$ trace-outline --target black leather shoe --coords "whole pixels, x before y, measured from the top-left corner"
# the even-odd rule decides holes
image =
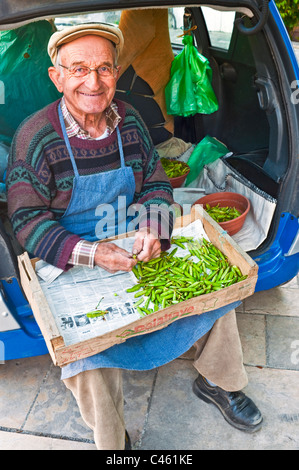
[[[125,431],[125,450],[132,450],[130,437],[126,429]]]
[[[247,397],[242,391],[232,392],[228,392],[217,386],[211,386],[200,374],[193,384],[193,391],[195,395],[207,403],[211,403],[218,407],[227,422],[239,430],[251,433],[258,431],[261,427],[263,419],[261,413],[251,399]]]

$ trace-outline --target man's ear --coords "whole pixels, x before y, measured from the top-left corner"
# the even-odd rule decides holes
[[[116,70],[117,70],[115,79],[118,80],[120,75],[120,72],[122,67],[119,65],[117,67],[116,65]]]
[[[62,93],[63,91],[62,79],[60,72],[56,67],[52,66],[48,68],[48,73],[50,78],[56,87],[59,92]]]

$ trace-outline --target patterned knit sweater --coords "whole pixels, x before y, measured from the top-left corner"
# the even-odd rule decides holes
[[[8,214],[18,241],[31,255],[38,257],[59,268],[68,269],[68,260],[73,249],[80,237],[65,230],[59,222],[59,218],[64,214],[71,197],[74,174],[69,155],[64,142],[58,116],[58,100],[26,119],[17,130],[11,146],[7,177]],[[144,123],[135,109],[121,101],[115,100],[118,106],[118,111],[122,119],[119,125],[122,139],[126,165],[133,168],[136,188],[133,202],[142,204],[148,208],[153,204],[170,206],[173,202],[172,189]],[[120,168],[120,160],[116,131],[108,137],[101,140],[85,140],[74,137],[70,138],[70,142],[80,176]],[[167,233],[171,234],[172,226],[172,216],[162,218],[161,224],[167,224]],[[148,225],[148,214],[146,220],[140,220],[140,226]]]

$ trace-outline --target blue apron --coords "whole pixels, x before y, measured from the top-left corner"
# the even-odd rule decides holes
[[[65,142],[69,153],[75,176],[73,182],[73,187],[71,199],[65,212],[59,221],[64,228],[71,232],[76,234],[85,239],[91,241],[112,237],[127,231],[127,226],[132,218],[126,217],[128,207],[132,204],[135,191],[135,180],[133,171],[131,167],[126,167],[120,132],[117,126],[117,135],[121,165],[120,169],[89,175],[80,176],[76,164],[67,134],[60,105],[58,108],[59,117]]]
[[[182,319],[173,323],[161,330],[148,334],[129,339],[125,342],[114,346],[100,353],[85,359],[81,359],[63,367],[61,378],[64,379],[76,375],[82,371],[105,367],[133,370],[149,370],[167,363],[178,357],[188,350],[195,342],[212,328],[216,320],[238,306],[241,302],[237,302],[201,315]],[[95,240],[107,237],[106,233],[97,233],[98,218],[96,214],[103,205],[103,200],[107,204],[113,204],[118,214],[117,221],[113,220],[108,226],[107,234],[125,232],[128,221],[124,219],[122,210],[117,203],[119,197],[126,196],[126,208],[131,204],[135,190],[135,180],[132,168],[125,166],[124,156],[119,129],[117,127],[117,133],[121,164],[121,169],[85,176],[80,176],[74,158],[66,131],[62,113],[59,106],[59,117],[65,141],[71,160],[75,174],[71,199],[66,211],[60,221],[63,226],[70,231],[88,240]]]

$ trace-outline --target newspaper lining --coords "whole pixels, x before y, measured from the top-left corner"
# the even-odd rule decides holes
[[[120,272],[112,274],[100,267],[96,267],[92,269],[78,266],[72,268],[68,271],[64,272],[40,260],[36,265],[36,272],[40,279],[40,284],[47,300],[60,333],[66,346],[70,345],[102,335],[127,325],[141,318],[133,304],[138,300],[134,297],[134,293],[127,293],[126,290],[137,282],[133,273]],[[196,238],[204,237],[208,240],[203,228],[202,222],[198,219],[190,225],[174,230],[173,236],[190,236]],[[132,253],[134,236],[120,240],[115,240],[114,243]],[[97,307],[101,310],[107,310],[108,314],[92,317],[86,316],[90,312],[95,312]],[[187,252],[179,247],[176,256],[184,256]]]

